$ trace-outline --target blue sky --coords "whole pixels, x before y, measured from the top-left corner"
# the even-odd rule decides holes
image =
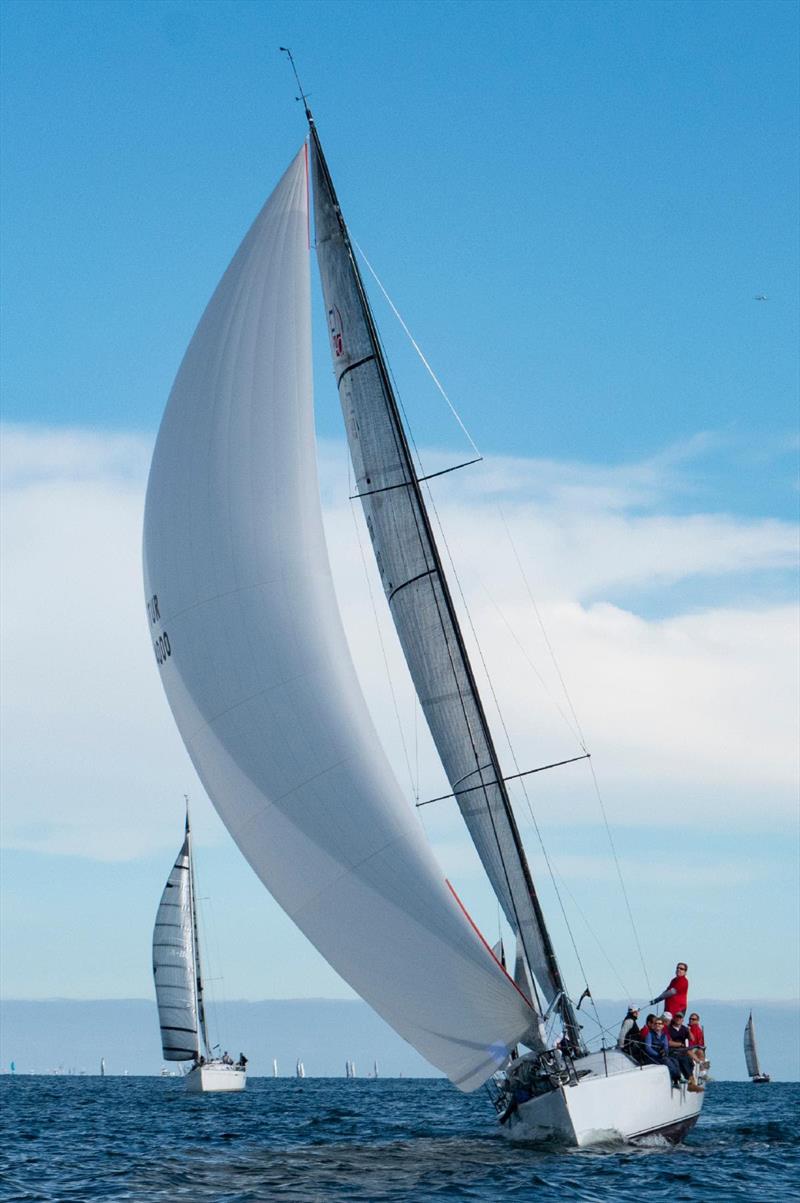
[[[490,463],[489,476],[450,481],[439,496],[465,565],[494,554],[490,510],[500,500],[558,648],[590,738],[642,927],[674,926],[676,906],[704,957],[702,994],[790,997],[797,979],[781,951],[796,939],[796,731],[797,357],[797,6],[789,3],[13,3],[3,3],[3,325],[6,808],[4,992],[17,996],[147,994],[149,923],[180,832],[180,795],[198,796],[198,834],[232,996],[334,994],[346,991],[263,893],[199,792],[149,662],[138,575],[139,531],[147,459],[171,382],[198,317],[237,244],[305,134],[282,44],[293,47],[350,225]],[[639,990],[590,797],[575,803],[571,777],[539,798],[540,817],[583,913],[597,915],[631,992]],[[362,615],[351,582],[357,561],[324,328],[318,324],[316,386],[326,514],[344,609],[357,633]],[[431,464],[465,456],[467,444],[377,294],[376,309],[417,441]],[[538,737],[523,749],[539,762],[559,758],[562,738],[500,644],[498,608],[467,567],[464,575],[511,714],[536,714]],[[458,829],[446,816],[429,820],[443,862],[474,878]],[[517,582],[501,591],[542,672],[548,669]],[[373,669],[375,648],[354,638],[354,654],[380,714],[392,710]],[[619,994],[619,981],[587,935],[597,993]],[[748,962],[767,948],[763,988],[739,986],[743,948]],[[681,925],[651,970],[659,980],[687,949]],[[402,775],[403,753],[388,717],[385,739]],[[491,906],[475,884],[474,909],[491,926]],[[676,900],[674,866],[690,864]],[[432,761],[422,784],[441,793]]]

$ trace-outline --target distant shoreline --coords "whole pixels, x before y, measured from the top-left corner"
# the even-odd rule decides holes
[[[246,1051],[251,1077],[270,1077],[275,1058],[280,1078],[293,1077],[297,1060],[302,1058],[309,1079],[344,1078],[346,1061],[356,1061],[357,1078],[364,1079],[377,1061],[380,1078],[440,1078],[440,1072],[425,1061],[360,999],[293,999],[235,1000],[208,1007],[212,1043],[235,1055]],[[163,1066],[155,999],[49,999],[0,999],[0,1071],[7,1072],[13,1060],[18,1074],[97,1076],[103,1057],[107,1076],[159,1076]],[[796,1002],[772,999],[690,999],[704,1023],[715,1080],[747,1081],[742,1047],[744,1026],[752,1009],[762,1065],[775,1081],[800,1081],[800,1015]],[[579,1014],[586,1039],[596,1047],[601,1039],[613,1044],[630,1000],[596,999],[592,1008],[585,1003]]]

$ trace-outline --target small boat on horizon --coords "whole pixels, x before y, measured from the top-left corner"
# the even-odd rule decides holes
[[[751,1012],[744,1030],[744,1053],[748,1075],[750,1076],[754,1084],[763,1084],[768,1083],[772,1080],[769,1074],[761,1070],[756,1045],[754,1020]]]
[[[159,1016],[163,1056],[166,1061],[190,1063],[184,1075],[187,1090],[191,1092],[230,1092],[244,1090],[246,1082],[246,1063],[242,1060],[236,1063],[229,1057],[216,1055],[209,1042],[206,1023],[199,944],[189,812],[187,803],[184,840],[164,888],[157,912],[153,935],[153,971]],[[172,1076],[170,1071],[161,1069],[162,1076]]]

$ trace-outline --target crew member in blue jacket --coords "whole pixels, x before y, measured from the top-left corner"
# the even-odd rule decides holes
[[[670,1055],[668,1039],[664,1031],[664,1021],[658,1017],[654,1022],[654,1027],[648,1027],[644,1042],[644,1050],[646,1058],[650,1061],[657,1064],[665,1064],[668,1068],[673,1085],[677,1085],[680,1081],[680,1071],[677,1062]]]

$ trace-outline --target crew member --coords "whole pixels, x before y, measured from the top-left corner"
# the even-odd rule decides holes
[[[661,994],[650,1000],[650,1006],[662,1001],[668,1003],[670,1012],[674,1015],[680,1010],[685,1014],[688,1009],[687,997],[689,984],[687,976],[687,967],[686,963],[681,962],[676,965],[675,976],[668,986]]]

